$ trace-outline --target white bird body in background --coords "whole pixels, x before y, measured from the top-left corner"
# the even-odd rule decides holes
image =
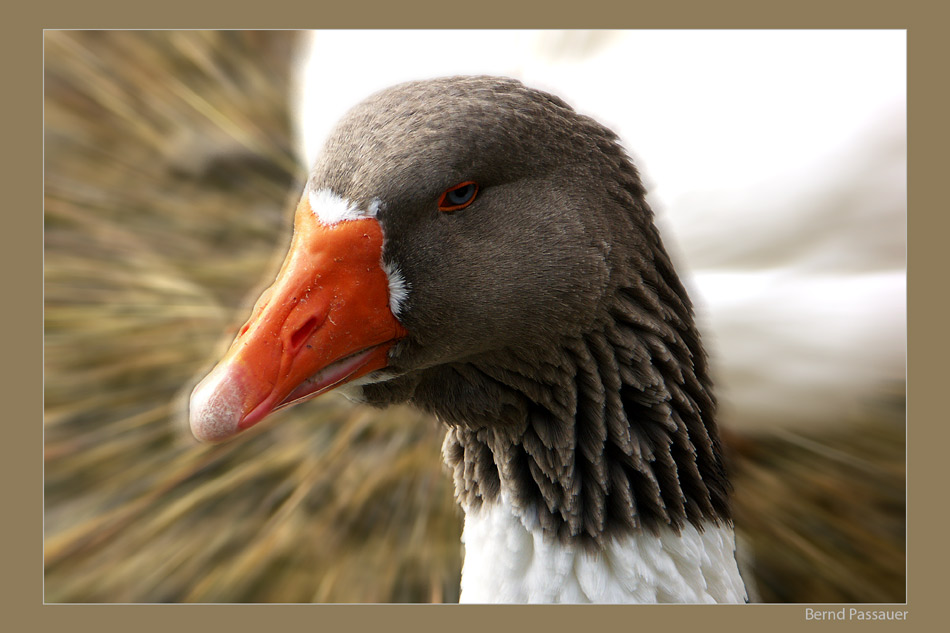
[[[312,33],[301,53],[296,96],[300,151],[309,166],[336,120],[368,94],[402,81],[458,74],[507,75],[554,94],[615,130],[642,173],[659,226],[697,305],[698,321],[711,356],[724,426],[754,432],[844,419],[875,401],[883,389],[904,390],[906,344],[906,34],[902,31],[321,31]]]

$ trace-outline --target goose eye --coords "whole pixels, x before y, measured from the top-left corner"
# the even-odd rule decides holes
[[[471,204],[474,200],[478,191],[478,186],[476,182],[469,181],[457,185],[446,190],[441,196],[439,200],[438,205],[440,211],[455,211],[466,207]]]

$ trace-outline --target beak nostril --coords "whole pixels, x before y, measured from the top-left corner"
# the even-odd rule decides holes
[[[315,317],[311,317],[299,328],[292,334],[290,341],[292,349],[295,350],[316,330],[320,323]]]

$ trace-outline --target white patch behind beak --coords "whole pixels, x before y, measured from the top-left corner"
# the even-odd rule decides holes
[[[393,316],[398,318],[408,298],[410,289],[408,283],[397,266],[387,262],[382,262],[382,267],[387,275],[389,288],[389,305]]]
[[[334,193],[328,189],[321,189],[314,191],[310,191],[308,197],[311,209],[321,223],[329,226],[344,221],[353,220],[370,217],[375,217],[380,207],[381,203],[378,199],[374,199],[369,205],[367,209],[362,209],[356,204]]]

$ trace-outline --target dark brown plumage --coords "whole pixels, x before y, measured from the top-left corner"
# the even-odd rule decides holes
[[[394,378],[361,387],[363,399],[380,406],[407,401],[437,415],[450,427],[443,452],[455,475],[458,496],[469,507],[496,498],[503,481],[519,510],[538,514],[546,533],[596,544],[617,530],[728,520],[727,482],[721,461],[708,368],[688,297],[655,230],[639,176],[612,132],[554,97],[505,78],[468,77],[410,83],[384,91],[359,104],[336,128],[310,178],[310,190],[328,189],[363,206],[380,199],[379,221],[387,237],[383,259],[403,274],[411,291],[399,318],[410,334],[393,349],[387,371]],[[432,214],[431,205],[441,191],[467,179],[481,185],[477,203],[458,213]]]

